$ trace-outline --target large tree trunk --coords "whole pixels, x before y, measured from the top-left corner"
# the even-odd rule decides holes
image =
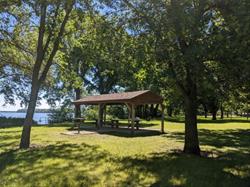
[[[148,110],[149,107],[147,103],[144,108],[144,118],[147,120],[151,119],[150,118]]]
[[[152,103],[150,106],[150,115],[152,119],[154,116],[153,117],[154,113],[154,105]]]
[[[196,86],[192,87],[194,88],[190,88],[190,93],[187,95],[185,95],[185,139],[184,152],[187,153],[193,154],[200,155],[199,141],[198,139],[197,120],[197,101],[196,90]]]
[[[31,128],[33,120],[33,117],[35,110],[38,94],[39,88],[38,82],[36,81],[32,81],[31,93],[30,98],[28,105],[28,107],[25,120],[23,126],[23,127],[20,144],[20,148],[23,149],[29,148],[30,144],[30,136]]]
[[[75,118],[80,118],[81,116],[81,110],[80,105],[75,105]],[[75,99],[77,100],[81,98],[81,89],[79,88],[75,88]]]
[[[153,115],[154,117],[158,117],[157,114],[159,106],[159,104],[156,104],[155,108],[154,106]]]
[[[170,104],[167,108],[167,113],[169,117],[172,117],[173,110],[171,105]]]
[[[224,110],[223,105],[222,103],[220,107],[221,113],[221,119],[224,119]]]
[[[60,27],[59,31],[55,40],[51,51],[48,55],[48,59],[44,65],[42,72],[40,72],[45,55],[48,51],[47,51],[50,43],[53,32],[49,32],[49,34],[45,43],[44,45],[44,40],[46,21],[46,13],[47,5],[49,5],[45,2],[43,0],[40,5],[41,5],[40,13],[40,22],[38,38],[37,49],[37,54],[36,61],[34,65],[32,77],[31,93],[25,120],[24,122],[23,129],[21,137],[20,148],[29,148],[30,142],[30,135],[33,118],[34,113],[36,105],[38,94],[40,87],[40,86],[44,81],[51,66],[52,65],[54,56],[55,56],[59,46],[61,38],[62,38],[64,32],[65,26],[69,18],[70,13],[73,7],[74,1],[70,2],[69,3],[65,8],[66,13]]]
[[[206,104],[203,104],[204,112],[204,117],[207,118],[208,112],[208,110]]]
[[[141,105],[140,108],[140,118],[143,118],[144,116],[144,105]]]
[[[103,122],[104,117],[103,119],[104,116],[105,104],[99,104],[98,120],[99,121],[98,124],[98,128],[104,127],[103,126],[103,124],[104,120]]]
[[[213,110],[212,113],[212,120],[217,120],[217,110]]]

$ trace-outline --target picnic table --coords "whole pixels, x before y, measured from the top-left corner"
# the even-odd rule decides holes
[[[134,121],[135,123],[136,130],[139,130],[140,118],[136,117]],[[132,124],[131,125],[132,121],[133,120],[129,119],[129,123],[128,128],[130,128]]]
[[[111,119],[111,120],[106,122],[105,125],[110,125],[113,129],[114,127],[119,128],[119,120],[115,119]]]

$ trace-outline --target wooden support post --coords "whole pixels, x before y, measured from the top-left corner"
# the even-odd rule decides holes
[[[75,110],[74,119],[79,118],[80,118],[81,114],[81,112],[79,113],[80,110],[79,109],[80,105],[75,104],[74,107],[75,105]],[[78,126],[77,122],[74,121],[72,128],[73,130],[78,127]],[[80,115],[79,116],[79,114],[80,114]]]
[[[128,122],[130,126],[131,116],[132,110],[130,104],[129,103],[125,103],[126,107],[127,105],[128,111]]]
[[[161,118],[161,133],[164,133],[164,109],[165,109],[163,104],[161,104],[161,115],[162,113]]]
[[[80,133],[80,131],[81,123],[85,121],[84,120],[83,118],[74,118],[74,127],[77,127],[77,131],[79,135]],[[74,129],[73,128],[73,130],[74,130]]]
[[[81,105],[77,104],[75,104],[75,113],[74,118],[81,118]]]
[[[99,129],[101,126],[101,117],[102,113],[101,115],[101,109],[102,105],[100,103],[98,106],[98,119],[97,128]]]
[[[106,107],[107,105],[102,106],[104,107],[104,111],[102,112],[104,112],[103,117],[104,115],[103,120],[105,125],[106,123]]]
[[[80,124],[81,122],[79,120],[78,125],[78,134],[80,134]]]
[[[135,106],[136,105],[132,104],[131,111],[131,118],[132,116],[131,125],[131,130],[132,136],[134,134],[134,130],[135,118]]]

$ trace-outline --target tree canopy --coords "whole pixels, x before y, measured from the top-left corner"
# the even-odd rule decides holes
[[[20,148],[29,148],[30,132],[35,108],[41,98],[45,98],[53,106],[58,101],[66,108],[72,106],[71,101],[84,95],[97,93],[101,94],[114,92],[149,89],[163,96],[169,117],[181,111],[185,114],[185,138],[184,153],[200,154],[199,142],[197,128],[197,115],[212,113],[214,121],[218,110],[220,110],[222,118],[231,111],[249,113],[250,83],[250,55],[248,51],[250,43],[250,2],[246,0],[235,1],[211,0],[122,0],[114,1],[110,0],[94,1],[89,0],[51,1],[12,0],[0,2],[0,94],[4,96],[5,102],[13,104],[17,98],[28,108]],[[75,115],[79,115],[81,109],[77,107]],[[202,107],[203,112],[199,112]]]

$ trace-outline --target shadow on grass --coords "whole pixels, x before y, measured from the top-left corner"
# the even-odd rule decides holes
[[[99,129],[98,129],[94,126],[81,126],[80,132],[83,131],[93,132],[96,133],[101,134],[114,136],[131,138],[134,137],[140,137],[157,136],[161,134],[161,132],[160,131],[151,129],[145,129],[141,128],[138,130],[135,129],[133,134],[132,135],[131,128],[122,127],[118,128],[107,127],[103,127]],[[69,128],[68,131],[77,131],[77,129],[72,130],[74,129]]]
[[[95,185],[100,186],[190,186],[248,186],[250,181],[249,174],[249,155],[242,153],[240,158],[233,151],[229,154],[224,154],[218,158],[205,158],[173,153],[154,153],[149,156],[117,157],[108,152],[102,150],[98,147],[85,144],[56,144],[43,147],[39,147],[24,151],[17,150],[13,150],[0,155],[0,174],[1,178],[0,185],[10,186],[18,182],[18,185],[39,186],[91,186]]]
[[[200,144],[204,146],[212,146],[216,148],[212,150],[218,156],[210,158],[198,157],[189,155],[185,155],[179,151],[179,153],[171,152],[173,153],[153,153],[151,158],[125,158],[124,164],[124,168],[134,167],[139,168],[139,173],[130,173],[125,186],[130,185],[137,179],[139,179],[140,173],[153,173],[157,176],[158,180],[149,186],[249,186],[250,182],[250,130],[234,129],[236,130],[211,130],[201,129],[199,132]],[[184,141],[184,133],[170,133],[162,136],[175,139],[178,141]],[[218,149],[225,147],[229,148],[229,150]],[[137,178],[134,177],[138,174]],[[140,180],[135,182],[140,182]]]
[[[67,122],[69,123],[57,123],[46,125],[49,127],[67,127],[71,128],[73,127],[73,123],[71,122]],[[142,128],[151,127],[156,125],[153,123],[148,122],[148,123],[143,122],[141,123],[140,123],[139,127]],[[87,127],[91,126],[94,127],[96,126],[95,122],[88,121],[83,123],[82,122],[81,127],[87,126]],[[129,124],[127,122],[123,122],[123,121],[119,123],[119,127],[128,127]]]
[[[219,119],[215,120],[207,119],[198,119],[197,122],[200,123],[249,123],[250,125],[250,121],[245,119]]]
[[[124,130],[120,131],[122,130],[106,131],[101,131],[97,133],[111,135],[113,136],[124,137],[130,138],[137,137],[144,137],[153,136],[157,136],[161,134],[159,131],[153,130],[145,130],[147,129],[135,130],[133,135],[129,129],[128,130]]]
[[[136,159],[126,158],[123,160],[124,168],[139,168],[136,172],[132,170],[129,172],[129,176],[125,182],[123,186],[131,185],[140,184],[140,173],[150,173],[155,175],[157,180],[153,182],[150,186],[210,186],[248,186],[250,181],[249,170],[249,160],[248,155],[244,154],[241,155],[240,159],[246,159],[240,162],[238,162],[235,158],[233,162],[231,157],[235,157],[235,154],[228,155],[224,155],[224,158],[228,158],[230,159],[212,158],[205,158],[185,155],[181,155],[172,153],[163,153],[159,154],[155,154],[150,158],[134,158]]]
[[[18,145],[19,142],[15,140],[20,140],[21,134],[20,136],[20,131],[16,130],[9,130],[7,131],[3,131],[1,132],[0,130],[0,153],[3,152],[8,151],[14,148]]]
[[[214,147],[214,151],[218,152],[218,157],[214,158],[209,158],[197,157],[174,152],[154,153],[148,156],[143,155],[120,157],[104,150],[97,146],[84,144],[59,143],[46,146],[36,146],[28,150],[9,150],[0,154],[0,186],[98,186],[197,186],[224,186],[228,187],[233,186],[249,186],[250,182],[250,130],[237,129],[233,130],[215,130],[199,129],[200,145]],[[1,142],[9,141],[13,141],[18,138],[16,133],[7,132],[6,134],[0,134]],[[162,136],[172,138],[178,141],[183,141],[184,133],[171,133]],[[231,150],[224,151],[220,149],[228,146]]]
[[[229,119],[231,118],[221,119],[213,120],[210,118],[204,118],[202,119],[197,119],[197,122],[200,123],[204,124],[209,123],[249,123],[250,125],[250,120],[245,119],[241,118],[243,119]],[[169,117],[165,119],[166,121],[178,123],[185,123],[185,118],[181,117],[173,117],[171,118]]]
[[[199,132],[199,134],[201,145],[208,145],[216,147],[216,148],[229,147],[237,149],[241,149],[246,148],[250,153],[250,129],[243,129],[223,130],[214,130],[200,129]]]
[[[23,127],[23,124],[13,124],[9,125],[0,125],[0,130],[3,129],[8,129],[18,127]],[[45,125],[39,125],[35,123],[36,124],[32,124],[32,127],[36,127],[43,126]]]
[[[55,145],[51,145],[44,147],[39,147],[24,151],[22,150],[14,150],[4,153],[0,155],[0,174],[4,174],[5,176],[14,175],[14,179],[21,180],[23,184],[27,185],[36,186],[70,186],[74,185],[74,180],[77,180],[78,185],[83,186],[90,186],[94,185],[99,182],[97,176],[87,174],[87,172],[93,171],[98,165],[103,164],[103,159],[108,155],[104,152],[97,151],[97,147],[84,144],[79,145],[75,144],[57,144]],[[8,185],[12,181],[9,181],[7,176],[7,180],[0,181],[0,186]],[[68,180],[71,174],[67,172],[73,172],[75,178]],[[85,168],[78,168],[79,162],[81,166],[85,166]]]
[[[199,135],[200,145],[203,145],[212,146],[216,148],[230,147],[240,151],[245,150],[250,152],[250,129],[239,129],[221,130],[217,130],[199,129]],[[178,141],[184,141],[184,132],[175,132],[164,135],[163,136],[176,139]]]

